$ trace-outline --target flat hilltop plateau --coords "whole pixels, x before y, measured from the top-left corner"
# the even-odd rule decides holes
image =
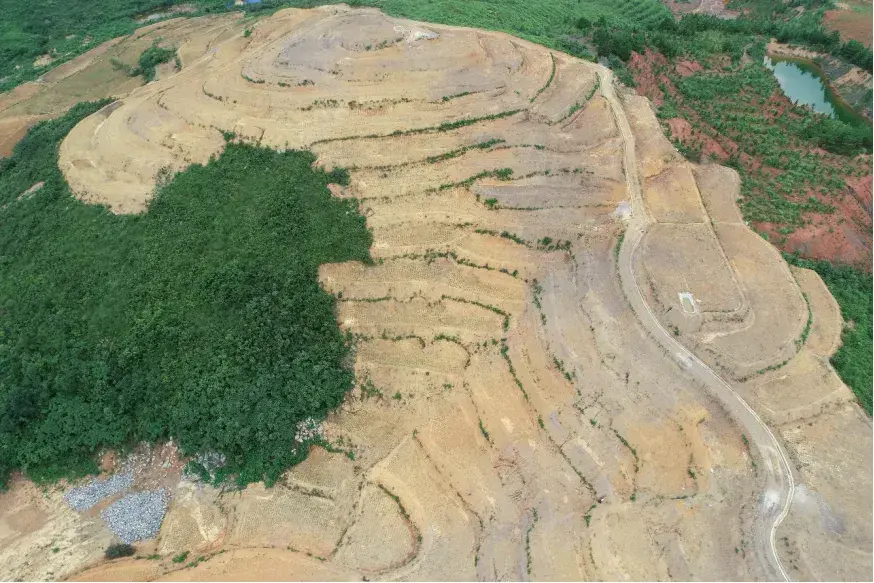
[[[501,33],[421,23],[341,6],[281,10],[254,23],[230,14],[159,22],[103,50],[140,52],[160,39],[177,47],[178,65],[161,64],[152,83],[131,87],[99,54],[83,56],[52,82],[94,87],[86,80],[100,74],[117,99],[82,117],[52,151],[76,205],[107,208],[98,218],[136,227],[158,211],[164,228],[186,230],[195,212],[163,195],[190,172],[203,172],[256,149],[273,162],[308,151],[330,197],[362,215],[372,239],[367,260],[326,261],[317,266],[317,284],[334,298],[334,318],[350,349],[344,365],[355,377],[341,404],[323,419],[285,427],[309,454],[272,483],[217,481],[183,470],[191,457],[183,437],[102,456],[100,477],[40,486],[15,473],[0,498],[0,579],[133,580],[869,580],[872,575],[872,433],[870,420],[828,362],[839,346],[843,322],[836,302],[816,272],[787,265],[777,250],[744,223],[737,206],[741,181],[734,169],[686,161],[665,137],[649,101],[619,86],[608,68]],[[276,232],[308,228],[307,206],[275,206],[258,220]],[[2,205],[10,218],[46,196],[37,180]],[[108,560],[105,549],[116,542],[132,543],[135,555]],[[220,200],[233,181],[224,175],[202,198]],[[215,244],[246,248],[248,241],[229,236]],[[201,468],[222,456],[199,450]],[[239,214],[240,229],[249,227],[254,215]],[[298,188],[277,172],[277,182]]]

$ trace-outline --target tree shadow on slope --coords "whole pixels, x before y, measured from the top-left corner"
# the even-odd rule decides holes
[[[0,482],[17,469],[40,481],[94,471],[94,454],[102,447],[123,447],[141,440],[178,439],[183,452],[220,451],[228,458],[225,473],[235,473],[240,483],[276,479],[283,470],[306,457],[306,449],[295,442],[295,425],[309,417],[320,418],[340,403],[353,382],[353,373],[341,364],[350,350],[334,318],[335,298],[319,287],[316,274],[321,263],[354,260],[369,262],[370,234],[354,200],[333,199],[325,185],[349,180],[346,172],[313,170],[314,155],[306,151],[279,152],[250,145],[229,143],[222,155],[203,166],[193,166],[160,187],[146,214],[117,216],[100,206],[84,204],[74,199],[57,165],[58,144],[73,126],[105,103],[79,104],[64,117],[35,127],[0,166]],[[31,195],[20,196],[40,180],[45,184]]]

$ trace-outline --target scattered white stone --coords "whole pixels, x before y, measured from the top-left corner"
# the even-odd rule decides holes
[[[295,436],[295,440],[300,443],[311,441],[314,439],[323,437],[323,433],[321,424],[311,417],[298,423],[296,427]]]
[[[88,510],[102,500],[129,489],[133,482],[133,470],[129,465],[122,473],[116,474],[104,479],[93,479],[88,484],[72,489],[65,494],[64,499],[73,509],[82,512]]]
[[[612,217],[621,219],[626,220],[631,217],[633,212],[632,205],[626,201],[621,201],[617,207],[611,215]]]
[[[437,32],[425,29],[419,29],[411,32],[408,38],[408,42],[413,42],[421,40],[433,40],[439,38],[440,36]]]

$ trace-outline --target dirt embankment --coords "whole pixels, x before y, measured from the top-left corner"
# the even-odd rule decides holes
[[[201,55],[212,40],[223,34],[232,23],[239,20],[239,13],[210,18],[209,32],[199,31],[203,38],[194,45],[187,45],[192,31],[203,25],[203,19],[194,24],[191,20],[180,18],[167,20],[140,28],[132,35],[110,40],[46,73],[39,80],[25,83],[8,92],[0,94],[0,157],[10,155],[14,146],[35,123],[60,116],[76,103],[115,97],[123,97],[143,84],[142,77],[130,77],[118,63],[135,66],[141,53],[159,39],[166,46],[181,47],[181,53]]]

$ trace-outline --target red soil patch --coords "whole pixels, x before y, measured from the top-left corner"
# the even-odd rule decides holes
[[[686,119],[680,118],[673,118],[666,121],[672,137],[688,145],[695,145],[700,148],[701,158],[703,160],[715,158],[721,161],[727,160],[730,156],[720,143],[701,131],[694,130]]]
[[[807,224],[786,235],[779,233],[784,224],[758,223],[754,225],[757,230],[768,233],[771,241],[782,250],[799,253],[807,257],[853,264],[867,270],[871,270],[872,242],[871,200],[872,176],[858,177],[852,176],[853,169],[845,166],[839,159],[832,171],[846,181],[848,188],[822,196],[815,192],[800,192],[791,197],[796,201],[805,201],[812,195],[836,209],[832,214],[806,213],[804,217]],[[747,172],[775,178],[782,170],[763,165],[763,160],[755,158],[740,150],[736,142],[701,120],[694,109],[686,106],[671,77],[687,77],[703,69],[699,63],[692,61],[681,61],[672,66],[662,54],[648,50],[643,54],[633,54],[628,66],[636,81],[638,94],[648,97],[656,106],[662,106],[668,94],[684,116],[663,121],[672,140],[695,152],[700,153],[701,160],[714,159],[725,164],[734,154]],[[758,114],[769,120],[796,115],[789,100],[780,92],[774,92],[761,107]],[[827,157],[833,156],[819,148],[811,148],[806,151]],[[720,67],[720,62],[712,62],[717,71]]]
[[[53,117],[48,114],[43,116],[31,116],[0,119],[0,158],[9,156],[12,154],[14,147],[26,134],[31,127],[40,121]]]
[[[109,473],[113,471],[115,467],[117,460],[117,455],[115,451],[109,451],[102,456],[100,461],[99,468],[102,473]]]
[[[684,61],[686,60],[678,62],[675,66],[675,69],[678,74],[683,77],[688,77],[695,73],[703,70],[703,68],[700,64],[695,61]]]
[[[815,259],[825,259],[833,262],[850,264],[867,271],[871,270],[871,242],[862,235],[857,225],[843,219],[839,211],[832,215],[815,215],[815,223],[801,228],[784,238],[778,231],[779,226],[766,223],[753,225],[756,230],[767,232],[772,242],[782,250]]]
[[[633,53],[628,65],[637,86],[637,93],[648,97],[655,105],[660,106],[664,101],[664,96],[659,84],[671,81],[665,74],[657,74],[656,71],[668,67],[668,61],[664,56],[647,49],[644,54]]]
[[[767,232],[772,242],[780,249],[816,259],[824,259],[840,263],[852,264],[863,270],[870,271],[872,254],[872,230],[871,197],[872,175],[855,179],[847,179],[848,187],[844,192],[834,194],[828,197],[817,196],[820,200],[835,207],[835,212],[830,214],[810,213],[805,216],[809,224],[785,236],[779,233],[780,226],[772,223],[759,223],[754,225],[757,230]],[[812,192],[804,196],[813,196]]]
[[[808,224],[785,236],[779,233],[779,225],[765,223],[756,225],[757,230],[768,232],[772,242],[780,249],[807,257],[854,265],[859,268],[870,272],[872,268],[872,218],[871,209],[872,176],[844,179],[848,186],[844,191],[830,193],[825,197],[809,191],[798,198],[803,199],[813,196],[835,208],[834,213],[810,213],[804,214]]]

